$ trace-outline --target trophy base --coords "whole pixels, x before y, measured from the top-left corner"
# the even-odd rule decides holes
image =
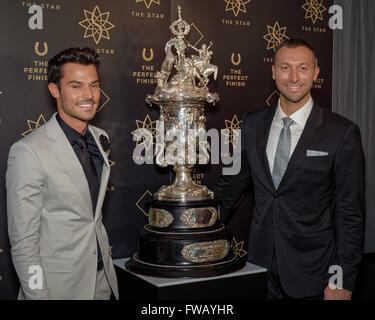
[[[218,276],[236,271],[243,267],[245,264],[245,260],[238,257],[239,256],[234,256],[231,260],[222,262],[213,263],[209,263],[202,265],[177,266],[171,265],[160,265],[148,263],[138,259],[137,253],[135,253],[131,259],[127,261],[125,265],[128,270],[137,274],[169,278],[192,278],[211,277]]]
[[[140,274],[177,278],[206,277],[215,276],[234,271],[243,266],[245,261],[239,258],[234,249],[232,233],[220,222],[217,200],[195,201],[189,203],[152,200],[149,204],[149,224],[144,225],[138,234],[137,251],[125,266],[131,271]]]

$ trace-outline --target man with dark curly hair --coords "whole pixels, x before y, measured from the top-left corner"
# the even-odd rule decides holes
[[[98,72],[100,63],[98,55],[91,48],[70,48],[59,53],[48,62],[48,90],[56,100],[57,111],[46,124],[15,143],[10,149],[6,176],[8,220],[12,259],[21,284],[19,299],[109,299],[112,293],[118,299],[117,279],[112,261],[108,237],[102,221],[102,206],[106,191],[110,170],[107,151],[109,142],[106,132],[89,124],[96,114],[100,97],[99,77]]]

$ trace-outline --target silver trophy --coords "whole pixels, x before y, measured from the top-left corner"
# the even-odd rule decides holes
[[[212,74],[216,80],[218,72],[218,67],[210,63],[211,57],[213,53],[210,49],[212,42],[208,45],[202,44],[200,50],[187,42],[184,37],[190,32],[190,25],[181,18],[181,8],[179,5],[178,10],[179,19],[172,23],[170,29],[174,37],[167,42],[165,48],[166,55],[161,67],[161,71],[156,73],[157,85],[154,95],[147,95],[146,103],[160,105],[160,116],[159,121],[164,125],[164,129],[169,136],[178,138],[176,140],[156,144],[156,163],[163,167],[172,165],[176,175],[174,183],[168,186],[162,186],[154,196],[155,200],[178,201],[192,201],[214,199],[214,194],[205,186],[200,186],[194,183],[191,177],[191,173],[196,159],[202,164],[207,164],[209,160],[209,146],[205,136],[205,122],[204,107],[206,103],[215,104],[219,99],[218,93],[210,93],[207,85]],[[166,154],[163,160],[160,156],[172,143],[177,144],[181,154],[171,155]],[[198,53],[186,58],[185,51],[189,47]],[[173,71],[177,72],[172,76],[171,75]],[[202,139],[197,142],[197,138]],[[198,152],[197,158],[195,152]]]
[[[209,145],[206,137],[204,107],[207,103],[214,104],[219,100],[218,94],[210,92],[207,86],[211,75],[215,80],[218,73],[218,67],[210,62],[213,51],[211,50],[212,42],[208,45],[204,44],[197,48],[189,43],[185,38],[190,31],[190,25],[182,19],[180,6],[178,6],[178,19],[171,24],[170,29],[174,36],[165,45],[165,57],[160,70],[155,75],[157,84],[154,94],[146,96],[146,102],[151,105],[156,103],[160,108],[160,116],[156,130],[160,133],[156,142],[155,155],[156,163],[163,168],[172,164],[176,176],[173,184],[161,187],[155,194],[149,205],[149,222],[139,233],[137,247],[137,251],[127,263],[127,268],[137,273],[170,277],[197,277],[218,275],[240,268],[245,263],[234,252],[232,246],[232,235],[220,221],[218,205],[213,192],[206,187],[195,184],[191,175],[195,163],[204,164],[209,162]],[[189,57],[185,56],[188,48],[195,52]]]

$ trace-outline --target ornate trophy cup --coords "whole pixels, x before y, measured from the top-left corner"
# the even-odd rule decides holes
[[[181,18],[181,7],[178,8],[179,19],[171,24],[170,29],[174,36],[165,45],[166,56],[161,67],[161,71],[156,73],[157,85],[154,95],[147,95],[146,103],[160,105],[160,116],[157,130],[167,133],[157,140],[155,155],[157,164],[164,167],[172,164],[176,175],[173,185],[163,186],[155,193],[149,204],[149,222],[139,232],[137,246],[137,251],[125,266],[131,271],[142,274],[167,277],[199,277],[214,276],[233,271],[243,266],[244,261],[235,254],[232,247],[233,236],[220,221],[218,203],[213,194],[206,186],[201,186],[194,183],[191,176],[197,154],[199,163],[209,163],[209,146],[206,138],[204,108],[206,103],[215,104],[219,99],[218,94],[209,92],[207,85],[212,74],[216,80],[218,67],[209,63],[213,52],[209,50],[212,44],[208,46],[204,44],[198,49],[188,43],[184,37],[190,32],[190,25]],[[185,56],[185,50],[189,47],[196,51],[197,55]]]

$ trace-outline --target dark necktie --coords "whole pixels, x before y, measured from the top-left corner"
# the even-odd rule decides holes
[[[274,165],[272,173],[272,176],[275,187],[277,189],[286,170],[289,160],[291,145],[291,135],[290,126],[295,122],[291,118],[287,117],[282,118],[284,125],[282,129],[280,134],[275,156]]]
[[[79,136],[75,139],[82,151],[80,161],[86,176],[90,192],[93,208],[93,213],[95,213],[97,198],[98,181],[98,177],[95,165],[93,160],[88,149],[87,136]]]

